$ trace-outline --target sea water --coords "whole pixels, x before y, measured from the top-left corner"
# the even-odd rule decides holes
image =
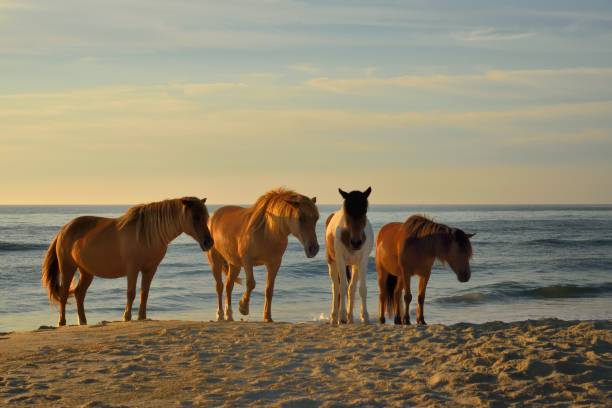
[[[425,316],[428,323],[482,322],[495,320],[510,321],[551,317],[563,319],[610,319],[612,315],[612,206],[396,206],[371,205],[368,215],[376,234],[383,224],[394,221],[403,221],[412,214],[425,214],[437,221],[477,234],[472,240],[474,251],[471,281],[461,284],[447,266],[436,264],[427,289]],[[58,311],[49,305],[47,296],[40,283],[40,266],[49,244],[62,225],[79,215],[120,216],[127,206],[0,206],[0,331],[35,329],[42,325],[56,325]],[[172,243],[153,280],[148,303],[148,317],[154,319],[183,319],[205,321],[214,319],[217,302],[214,281],[205,255],[190,237],[183,235]],[[307,259],[299,242],[292,237],[276,280],[272,311],[274,320],[296,322],[325,320],[329,314],[331,294],[324,244],[324,219],[339,206],[322,205],[317,229],[321,250],[315,258]],[[110,279],[95,278],[87,294],[85,304],[88,322],[120,320],[125,306],[126,278]],[[250,317],[239,315],[237,304],[244,288],[236,284],[233,297],[234,318],[261,322],[265,284],[265,268],[259,267],[254,270],[257,284],[252,296]],[[368,306],[372,322],[378,321],[378,285],[372,252],[367,273]],[[68,325],[77,322],[74,300],[70,300],[67,310]],[[355,316],[359,316],[360,298],[356,294],[357,307]],[[218,206],[209,206],[211,214]],[[414,317],[415,301],[410,312]],[[417,286],[413,280],[413,296]]]

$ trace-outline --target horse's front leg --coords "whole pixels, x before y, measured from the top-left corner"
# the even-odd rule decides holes
[[[245,271],[246,279],[246,290],[243,295],[239,303],[239,310],[242,315],[248,315],[249,313],[250,296],[252,292],[256,285],[253,273],[253,265],[249,262],[243,262],[243,266]]]
[[[127,300],[123,318],[124,322],[131,321],[132,314],[131,316],[132,306],[136,292],[136,287],[138,272],[138,270],[134,270],[127,273]]]
[[[339,315],[340,323],[347,323],[347,307],[346,303],[347,291],[348,281],[347,283],[346,268],[346,263],[341,259],[336,259],[336,269],[339,282],[340,301],[339,304]]]
[[[147,307],[148,296],[152,280],[156,272],[157,267],[147,269],[143,269],[142,273],[141,282],[140,305],[139,304],[138,320],[145,320],[147,317],[146,311]]]
[[[359,271],[357,266],[352,266],[351,270],[351,275],[350,282],[348,282],[348,298],[347,315],[347,319],[348,323],[354,323],[353,314],[354,306],[358,280],[358,275]],[[347,282],[349,279],[347,276]],[[343,272],[346,273],[346,270]]]
[[[338,312],[340,299],[339,286],[339,279],[335,270],[335,262],[328,263],[329,274],[331,282],[332,288],[332,302],[330,314],[330,324],[338,324]]]
[[[280,267],[281,259],[277,260],[266,264],[267,270],[267,274],[265,294],[264,313],[264,321],[269,322],[273,322],[271,314],[271,307],[274,287],[276,276]]]
[[[424,305],[426,289],[428,282],[429,274],[425,277],[420,277],[419,280],[418,300],[417,313],[417,324],[427,325],[424,319]]]
[[[369,323],[369,314],[367,310],[367,294],[366,277],[367,273],[368,261],[367,257],[360,265],[358,270],[359,284],[359,290],[361,301],[361,313],[360,315],[362,323]]]

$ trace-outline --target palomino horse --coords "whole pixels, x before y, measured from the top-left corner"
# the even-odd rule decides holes
[[[271,307],[275,279],[288,243],[289,234],[295,236],[303,246],[307,257],[312,259],[318,252],[319,248],[315,228],[319,215],[316,205],[316,197],[312,199],[289,190],[277,189],[268,192],[259,198],[252,207],[246,208],[235,206],[226,206],[219,209],[212,215],[209,226],[215,241],[215,247],[207,254],[215,280],[218,299],[217,320],[223,320],[222,298],[223,288],[222,273],[227,275],[225,286],[226,292],[226,301],[225,320],[232,320],[231,294],[241,268],[244,268],[246,275],[246,290],[239,304],[240,314],[249,315],[250,295],[255,286],[253,266],[265,265],[267,269],[267,279],[265,292],[264,321],[272,322]]]
[[[86,324],[84,301],[87,290],[95,276],[106,278],[115,278],[127,276],[128,283],[126,308],[123,317],[125,321],[131,320],[132,304],[135,296],[138,273],[142,271],[141,288],[141,296],[138,319],[146,319],[146,307],[150,285],[158,266],[164,257],[169,243],[183,232],[189,235],[198,242],[203,251],[209,250],[213,245],[213,240],[207,226],[208,213],[204,204],[206,199],[201,200],[193,197],[186,197],[131,207],[123,216],[115,219],[91,216],[78,217],[62,227],[48,249],[42,267],[42,285],[47,288],[50,300],[60,304],[59,325],[66,325],[65,310],[68,295],[75,294],[79,324]],[[80,277],[77,285],[70,285],[78,267]]]
[[[332,284],[332,304],[330,318],[332,324],[338,324],[338,312],[342,323],[353,323],[353,312],[357,282],[359,282],[359,289],[361,300],[361,320],[366,324],[369,320],[366,302],[366,276],[368,264],[368,258],[374,246],[374,235],[372,227],[366,215],[368,206],[368,198],[371,192],[371,186],[365,192],[353,191],[349,193],[339,189],[340,194],[344,199],[343,208],[330,215],[326,222],[326,244],[329,273]],[[348,315],[346,307],[347,287],[347,279],[351,281],[348,287]],[[350,268],[352,265],[352,278]]]
[[[419,282],[417,316],[417,323],[426,324],[424,318],[424,304],[426,287],[430,276],[432,267],[436,259],[448,264],[455,273],[460,282],[468,282],[471,274],[469,261],[472,256],[472,247],[469,239],[476,234],[467,234],[459,229],[436,223],[423,216],[415,215],[408,218],[405,223],[388,223],[382,227],[377,237],[376,264],[378,275],[380,311],[380,322],[385,323],[385,309],[392,298],[395,315],[395,324],[410,324],[409,307],[412,297],[410,290],[410,278],[415,275],[419,277]],[[403,290],[404,295],[405,309],[402,321],[402,307],[400,299]]]

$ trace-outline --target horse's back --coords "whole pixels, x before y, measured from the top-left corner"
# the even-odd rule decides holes
[[[326,256],[329,264],[335,261],[336,252],[335,245],[335,239],[336,231],[339,221],[341,217],[341,209],[330,214],[326,220],[325,240],[326,242]]]
[[[393,222],[384,225],[379,231],[376,241],[376,260],[378,265],[383,267],[388,273],[394,274],[399,269],[398,238],[402,223],[397,222]]]
[[[69,256],[82,271],[93,275],[113,278],[124,275],[121,264],[124,252],[133,252],[130,248],[122,251],[122,241],[116,223],[116,219],[96,216],[82,216],[74,219],[62,228],[59,241],[65,256]]]

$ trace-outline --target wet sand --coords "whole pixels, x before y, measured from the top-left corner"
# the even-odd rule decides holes
[[[297,407],[324,406],[606,406],[612,398],[612,321],[570,322],[553,319],[510,323],[439,325],[398,327],[378,324],[335,327],[320,323],[227,323],[172,321],[152,321],[125,323],[103,323],[87,326],[0,334],[0,405],[109,407],[122,406],[293,406]]]

